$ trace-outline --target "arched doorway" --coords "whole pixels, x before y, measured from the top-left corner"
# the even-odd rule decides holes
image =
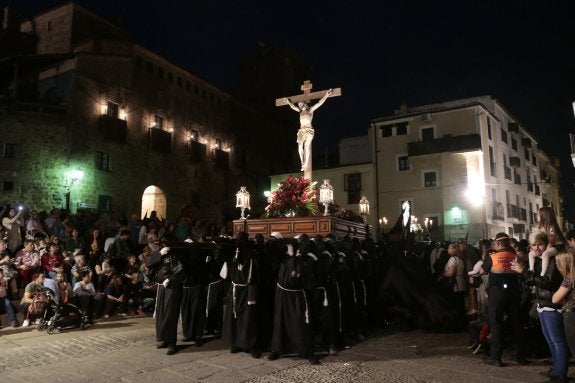
[[[145,216],[149,217],[152,211],[156,211],[158,218],[162,219],[166,217],[166,212],[167,202],[165,194],[162,189],[156,186],[152,185],[146,188],[143,194],[142,199],[141,218],[144,218]]]

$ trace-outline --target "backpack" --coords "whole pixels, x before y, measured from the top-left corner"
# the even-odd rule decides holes
[[[34,295],[33,300],[33,301],[28,307],[28,313],[31,315],[39,315],[43,314],[48,304],[48,301],[46,296],[44,292],[38,292]]]

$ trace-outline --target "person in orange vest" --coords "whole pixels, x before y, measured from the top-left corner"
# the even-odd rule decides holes
[[[488,282],[488,318],[492,336],[491,352],[482,359],[484,363],[501,367],[505,365],[501,360],[503,335],[502,330],[503,320],[505,313],[510,323],[510,327],[514,333],[514,337],[517,344],[517,352],[516,361],[522,364],[526,363],[524,352],[522,331],[519,319],[519,313],[521,294],[519,274],[511,269],[511,264],[517,256],[510,243],[510,236],[502,232],[497,234],[491,245],[493,253],[486,255],[482,268],[482,273],[489,273]]]

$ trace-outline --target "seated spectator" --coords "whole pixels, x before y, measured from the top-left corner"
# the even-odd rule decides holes
[[[136,256],[132,254],[128,256],[128,262],[125,267],[122,274],[128,279],[131,280],[134,274],[138,274],[140,271],[140,265],[138,264]]]
[[[3,271],[3,278],[6,283],[6,287],[10,287],[11,297],[13,300],[18,299],[18,291],[17,280],[16,276],[19,275],[13,265],[15,261],[7,247],[6,241],[0,239],[0,267]]]
[[[148,229],[147,240],[148,247],[149,246],[153,251],[158,251],[159,249],[159,236],[158,236],[156,228],[151,223]]]
[[[33,275],[37,273],[40,269],[41,259],[39,253],[35,250],[33,241],[28,239],[24,241],[24,248],[17,253],[15,257],[14,265],[17,270],[20,277],[21,285],[25,286],[30,283],[33,279]]]
[[[75,255],[79,254],[85,247],[84,243],[84,239],[80,235],[80,231],[76,228],[72,228],[70,232],[70,236],[65,242],[65,250],[74,254]]]
[[[92,277],[92,272],[91,268],[87,265],[85,258],[83,255],[76,255],[74,258],[75,263],[71,270],[72,276],[72,284],[74,285],[81,280],[81,274],[85,272],[87,272],[91,275],[89,276]]]
[[[35,319],[36,316],[39,319],[42,314],[39,309],[40,305],[35,303],[34,299],[40,294],[45,294],[45,288],[43,284],[45,279],[44,273],[35,272],[37,273],[32,274],[32,281],[27,284],[25,288],[24,295],[20,303],[21,312],[25,314],[25,319],[21,327],[26,327],[30,325],[30,320]],[[32,313],[30,308],[33,308]]]
[[[85,271],[80,274],[81,280],[75,284],[73,289],[75,296],[79,302],[80,307],[83,314],[82,320],[86,323],[92,324],[92,318],[95,308],[97,304],[97,297],[98,295],[93,284],[92,285],[90,273]]]
[[[117,311],[119,307],[124,308],[123,304],[124,300],[123,281],[122,276],[118,275],[113,275],[109,283],[104,291],[105,297],[106,295],[105,302],[104,317],[108,319],[110,315],[113,315]],[[126,316],[125,312],[121,311],[119,315]]]
[[[61,252],[65,251],[64,245],[61,241],[59,236],[54,234],[49,237],[49,243],[55,244]]]
[[[56,281],[58,286],[59,304],[67,304],[74,296],[73,288],[69,282],[67,282],[65,274],[62,270],[56,274]]]
[[[85,254],[88,254],[88,265],[91,267],[95,267],[96,263],[100,260],[101,255],[104,254],[104,238],[100,230],[94,227],[91,231],[89,240],[84,251]]]
[[[45,276],[51,279],[55,279],[57,273],[64,270],[64,257],[62,253],[58,250],[58,246],[54,244],[48,244],[48,252],[41,256],[41,266]]]
[[[104,253],[101,257],[101,262],[97,263],[95,267],[96,277],[96,287],[98,292],[102,292],[108,284],[112,275],[115,273],[115,269],[111,266],[110,261],[110,256],[108,253]]]
[[[138,273],[132,273],[131,278],[124,283],[124,299],[127,311],[128,311],[129,315],[136,315],[134,314],[142,315],[144,314],[143,309],[143,290]]]
[[[16,314],[7,293],[7,284],[4,278],[4,272],[2,268],[0,268],[0,306],[5,307],[5,310],[11,323],[12,327],[17,327],[19,324],[17,320]]]

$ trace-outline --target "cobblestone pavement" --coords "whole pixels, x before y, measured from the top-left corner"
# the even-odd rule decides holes
[[[201,347],[180,343],[177,355],[170,356],[155,348],[154,322],[150,317],[100,322],[85,331],[71,330],[52,335],[30,329],[0,330],[0,383],[43,381],[68,382],[146,383],[199,382],[246,382],[259,383],[316,382],[411,382],[415,383],[456,382],[545,382],[538,372],[548,369],[548,360],[537,360],[526,366],[514,364],[499,368],[482,364],[479,355],[472,355],[466,348],[466,334],[432,334],[419,331],[388,333],[384,332],[346,350],[334,357],[323,357],[320,365],[313,366],[303,359],[283,357],[275,361],[268,361],[265,355],[260,359],[254,359],[248,354],[231,354],[222,340],[211,340]]]

